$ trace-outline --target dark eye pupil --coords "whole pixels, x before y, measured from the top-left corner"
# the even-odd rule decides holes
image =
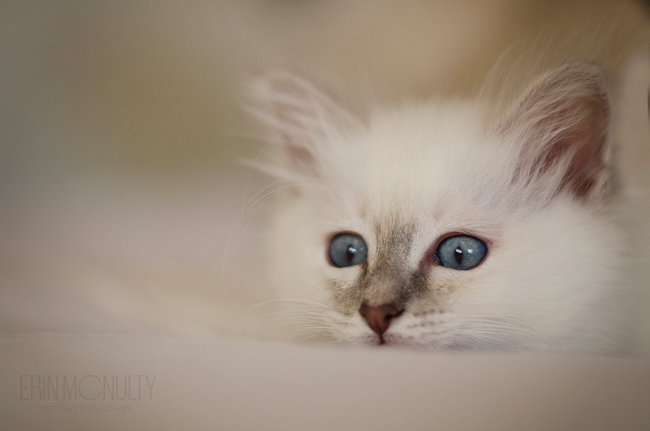
[[[456,261],[459,265],[462,263],[463,257],[463,252],[461,248],[459,247],[457,247],[454,251],[454,256]]]
[[[354,246],[350,245],[347,249],[346,253],[346,257],[348,261],[348,262],[352,262],[352,261],[357,253],[357,249]]]

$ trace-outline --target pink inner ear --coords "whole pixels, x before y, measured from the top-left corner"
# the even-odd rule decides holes
[[[551,169],[565,156],[570,156],[571,160],[564,174],[562,187],[570,187],[576,197],[583,198],[588,194],[595,182],[596,176],[603,166],[604,137],[593,133],[593,130],[581,129],[563,132],[553,140],[545,152],[538,157],[536,164],[542,173],[547,172]]]
[[[306,147],[290,144],[286,144],[283,148],[286,156],[291,166],[301,171],[306,171],[305,174],[311,171],[315,171],[316,165],[314,155]]]

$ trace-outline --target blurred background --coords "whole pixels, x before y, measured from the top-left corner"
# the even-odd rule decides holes
[[[241,165],[240,160],[258,157],[263,147],[262,130],[245,114],[246,86],[252,77],[271,69],[290,69],[323,82],[351,99],[396,100],[434,96],[473,96],[487,77],[508,76],[502,83],[516,89],[518,82],[513,63],[541,69],[560,60],[578,57],[599,60],[614,76],[630,54],[646,45],[648,25],[644,2],[631,0],[491,0],[487,1],[451,0],[319,0],[59,1],[3,0],[0,4],[0,329],[1,333],[52,332],[119,333],[202,336],[239,335],[242,326],[235,323],[241,310],[274,297],[264,282],[263,225],[272,200],[262,191],[272,180]]]

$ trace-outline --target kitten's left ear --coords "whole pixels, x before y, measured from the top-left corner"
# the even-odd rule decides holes
[[[318,178],[326,170],[325,165],[331,161],[335,163],[345,152],[346,135],[363,127],[361,121],[327,95],[308,82],[296,76],[286,73],[273,73],[255,82],[253,87],[254,97],[262,104],[262,109],[253,111],[256,115],[270,125],[275,135],[273,141],[277,145],[272,150],[272,161],[270,166],[259,166],[264,170],[277,176],[291,179]]]
[[[506,134],[520,145],[515,180],[536,183],[542,182],[556,191],[568,190],[577,198],[585,200],[593,196],[602,196],[607,177],[608,139],[610,110],[606,79],[601,69],[591,64],[574,62],[548,72],[528,89],[501,126],[501,132]]]

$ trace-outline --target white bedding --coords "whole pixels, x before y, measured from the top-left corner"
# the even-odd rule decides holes
[[[650,362],[630,359],[520,354],[439,354],[383,349],[333,349],[241,341],[193,341],[186,339],[119,336],[27,335],[0,338],[0,417],[6,430],[343,430],[591,430],[647,430],[650,423]],[[130,395],[118,387],[111,400],[111,385],[115,376],[121,381],[131,375]],[[63,400],[63,376],[67,379],[67,392],[77,399]],[[59,377],[58,400],[52,386]],[[78,377],[75,389],[71,383],[74,376]]]

